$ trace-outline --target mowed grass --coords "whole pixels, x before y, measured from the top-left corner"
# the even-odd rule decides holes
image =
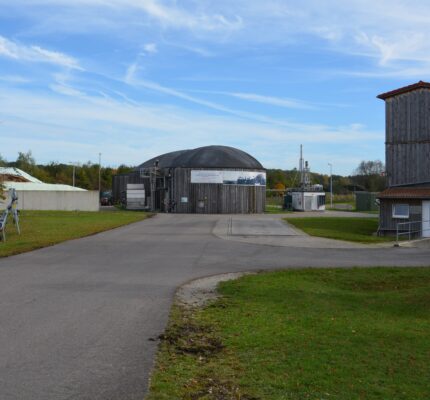
[[[290,224],[302,230],[310,235],[315,236],[348,241],[366,243],[374,243],[392,241],[393,237],[382,237],[374,235],[378,228],[379,218],[341,217],[304,217],[302,218],[286,218],[285,220]]]
[[[291,213],[294,211],[284,210],[281,206],[266,204],[265,211],[266,214],[286,214]]]
[[[8,256],[52,245],[66,240],[78,238],[104,231],[134,222],[140,221],[147,218],[148,214],[140,212],[117,211],[84,212],[54,211],[20,211],[20,221],[21,235],[18,234],[13,222],[11,215],[9,215],[8,222],[6,229],[6,242],[0,242],[0,257]]]
[[[220,290],[223,297],[204,309],[190,311],[176,306],[173,310],[168,328],[162,338],[147,400],[201,399],[210,400],[224,399],[261,400],[331,400],[377,400],[430,399],[430,268],[377,268],[371,269],[339,269],[286,271],[247,276],[235,281],[221,283]]]

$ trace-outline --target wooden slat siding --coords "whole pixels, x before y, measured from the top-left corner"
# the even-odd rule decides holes
[[[140,174],[137,172],[132,172],[127,174],[114,175],[112,178],[112,192],[113,200],[115,203],[120,201],[121,192],[127,191],[126,190],[127,183],[144,183],[146,192],[148,193],[149,188],[146,187],[146,183],[143,178],[140,178]]]
[[[422,220],[422,200],[418,199],[380,199],[380,230],[383,231],[396,232],[397,223],[401,222],[420,221]],[[392,208],[394,203],[399,204],[408,204],[411,208],[410,218],[406,219],[392,218]],[[418,212],[415,212],[415,209],[418,209]]]
[[[182,213],[262,213],[265,211],[265,207],[266,187],[216,184],[191,184],[191,169],[187,168],[177,168],[170,171],[171,177],[168,187],[170,192],[170,198],[176,202],[176,206],[173,212]],[[149,196],[150,188],[146,186],[150,180],[141,178],[139,172],[133,172],[129,174],[119,175],[113,177],[113,193],[115,201],[119,201],[121,192],[126,190],[127,183],[145,183],[145,188]],[[181,203],[181,197],[188,197],[188,203]],[[200,201],[204,202],[204,208],[198,207]],[[168,175],[169,170],[163,171]],[[235,170],[242,171],[240,168]]]
[[[430,91],[426,89],[422,89],[402,94],[386,100],[386,166],[389,186],[418,183],[419,182],[430,181]]]

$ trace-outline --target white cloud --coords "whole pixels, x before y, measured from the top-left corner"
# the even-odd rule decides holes
[[[85,32],[102,31],[119,33],[124,38],[139,38],[148,33],[172,38],[179,43],[186,43],[190,50],[201,51],[202,55],[213,53],[211,45],[215,43],[235,48],[239,45],[264,46],[268,44],[275,46],[283,46],[293,43],[310,44],[314,46],[324,46],[341,53],[371,57],[376,60],[375,68],[382,71],[404,62],[430,64],[430,42],[428,38],[430,3],[426,1],[412,0],[405,2],[401,0],[352,0],[348,1],[326,0],[322,6],[320,0],[308,0],[299,4],[293,0],[223,0],[211,1],[133,0],[15,0],[1,6],[5,15],[12,10],[15,15],[25,15],[28,19],[34,18],[33,30],[41,29],[42,33],[65,31],[69,33],[75,28],[78,33],[85,27]],[[0,41],[0,53],[11,58],[16,58],[17,54],[11,46]],[[39,54],[40,57],[65,64],[73,64],[73,60],[58,58],[52,54]],[[38,48],[31,48],[32,52],[38,52]],[[322,41],[315,44],[315,37]]]
[[[226,94],[238,98],[249,101],[257,102],[259,103],[292,109],[314,109],[315,107],[305,102],[296,99],[280,98],[271,96],[267,96],[251,93],[225,93]]]
[[[157,50],[157,45],[154,43],[148,43],[143,46],[144,50],[148,53],[157,53],[158,49]]]
[[[72,69],[83,70],[76,59],[65,54],[44,49],[38,46],[26,46],[12,41],[0,35],[0,56],[22,61],[37,62],[44,62]]]
[[[0,81],[10,83],[19,84],[23,84],[31,82],[31,80],[25,77],[17,75],[3,75],[5,76],[0,76]]]
[[[242,148],[263,161],[267,167],[290,167],[296,164],[296,151],[300,143],[304,143],[314,170],[324,168],[324,161],[312,160],[311,154],[323,154],[334,159],[336,154],[348,154],[352,161],[343,167],[346,174],[356,166],[353,160],[370,157],[373,151],[375,158],[380,158],[383,151],[383,132],[370,131],[360,125],[334,126],[269,120],[265,121],[247,120],[232,115],[217,116],[204,112],[188,111],[182,108],[163,105],[154,105],[86,95],[76,97],[73,92],[65,96],[47,95],[43,96],[16,90],[2,90],[0,94],[1,120],[6,122],[0,126],[0,133],[7,158],[12,159],[17,156],[10,152],[32,149],[39,162],[54,160],[62,161],[72,159],[83,162],[96,156],[101,150],[107,163],[114,165],[122,163],[137,164],[153,156],[169,151],[212,144],[223,144]],[[61,92],[65,88],[54,88]],[[15,143],[11,147],[6,143]]]
[[[76,89],[66,85],[58,84],[54,84],[50,85],[50,87],[54,92],[68,96],[81,97],[86,95],[82,92]]]

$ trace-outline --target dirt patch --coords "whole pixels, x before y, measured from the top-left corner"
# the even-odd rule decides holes
[[[208,357],[222,350],[224,347],[218,335],[216,335],[210,326],[195,322],[190,314],[184,312],[183,320],[179,323],[175,323],[168,327],[168,328],[164,334],[160,335],[160,340],[167,342],[171,350],[179,354],[192,354],[204,357]]]
[[[246,395],[242,391],[238,386],[227,380],[220,380],[212,378],[208,378],[202,380],[189,382],[188,389],[190,390],[190,394],[185,397],[188,400],[252,400],[259,400],[259,398]]]
[[[221,282],[237,279],[244,275],[253,274],[250,272],[240,272],[236,273],[228,273],[197,279],[186,284],[179,288],[176,295],[177,304],[187,307],[202,307],[209,301],[217,299],[219,295],[217,291],[217,285]]]

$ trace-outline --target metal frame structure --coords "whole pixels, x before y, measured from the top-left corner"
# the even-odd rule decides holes
[[[11,200],[9,204],[0,217],[0,231],[1,239],[4,243],[6,240],[6,234],[5,230],[9,214],[12,214],[13,220],[17,230],[18,234],[20,234],[19,217],[17,207],[18,197],[14,188],[11,191]]]
[[[406,236],[408,241],[419,238],[423,238],[423,232],[430,231],[430,228],[423,229],[423,224],[430,222],[430,220],[426,220],[422,221],[415,221],[401,222],[396,224],[396,245],[399,245],[401,238]],[[405,240],[407,239],[402,239]]]

